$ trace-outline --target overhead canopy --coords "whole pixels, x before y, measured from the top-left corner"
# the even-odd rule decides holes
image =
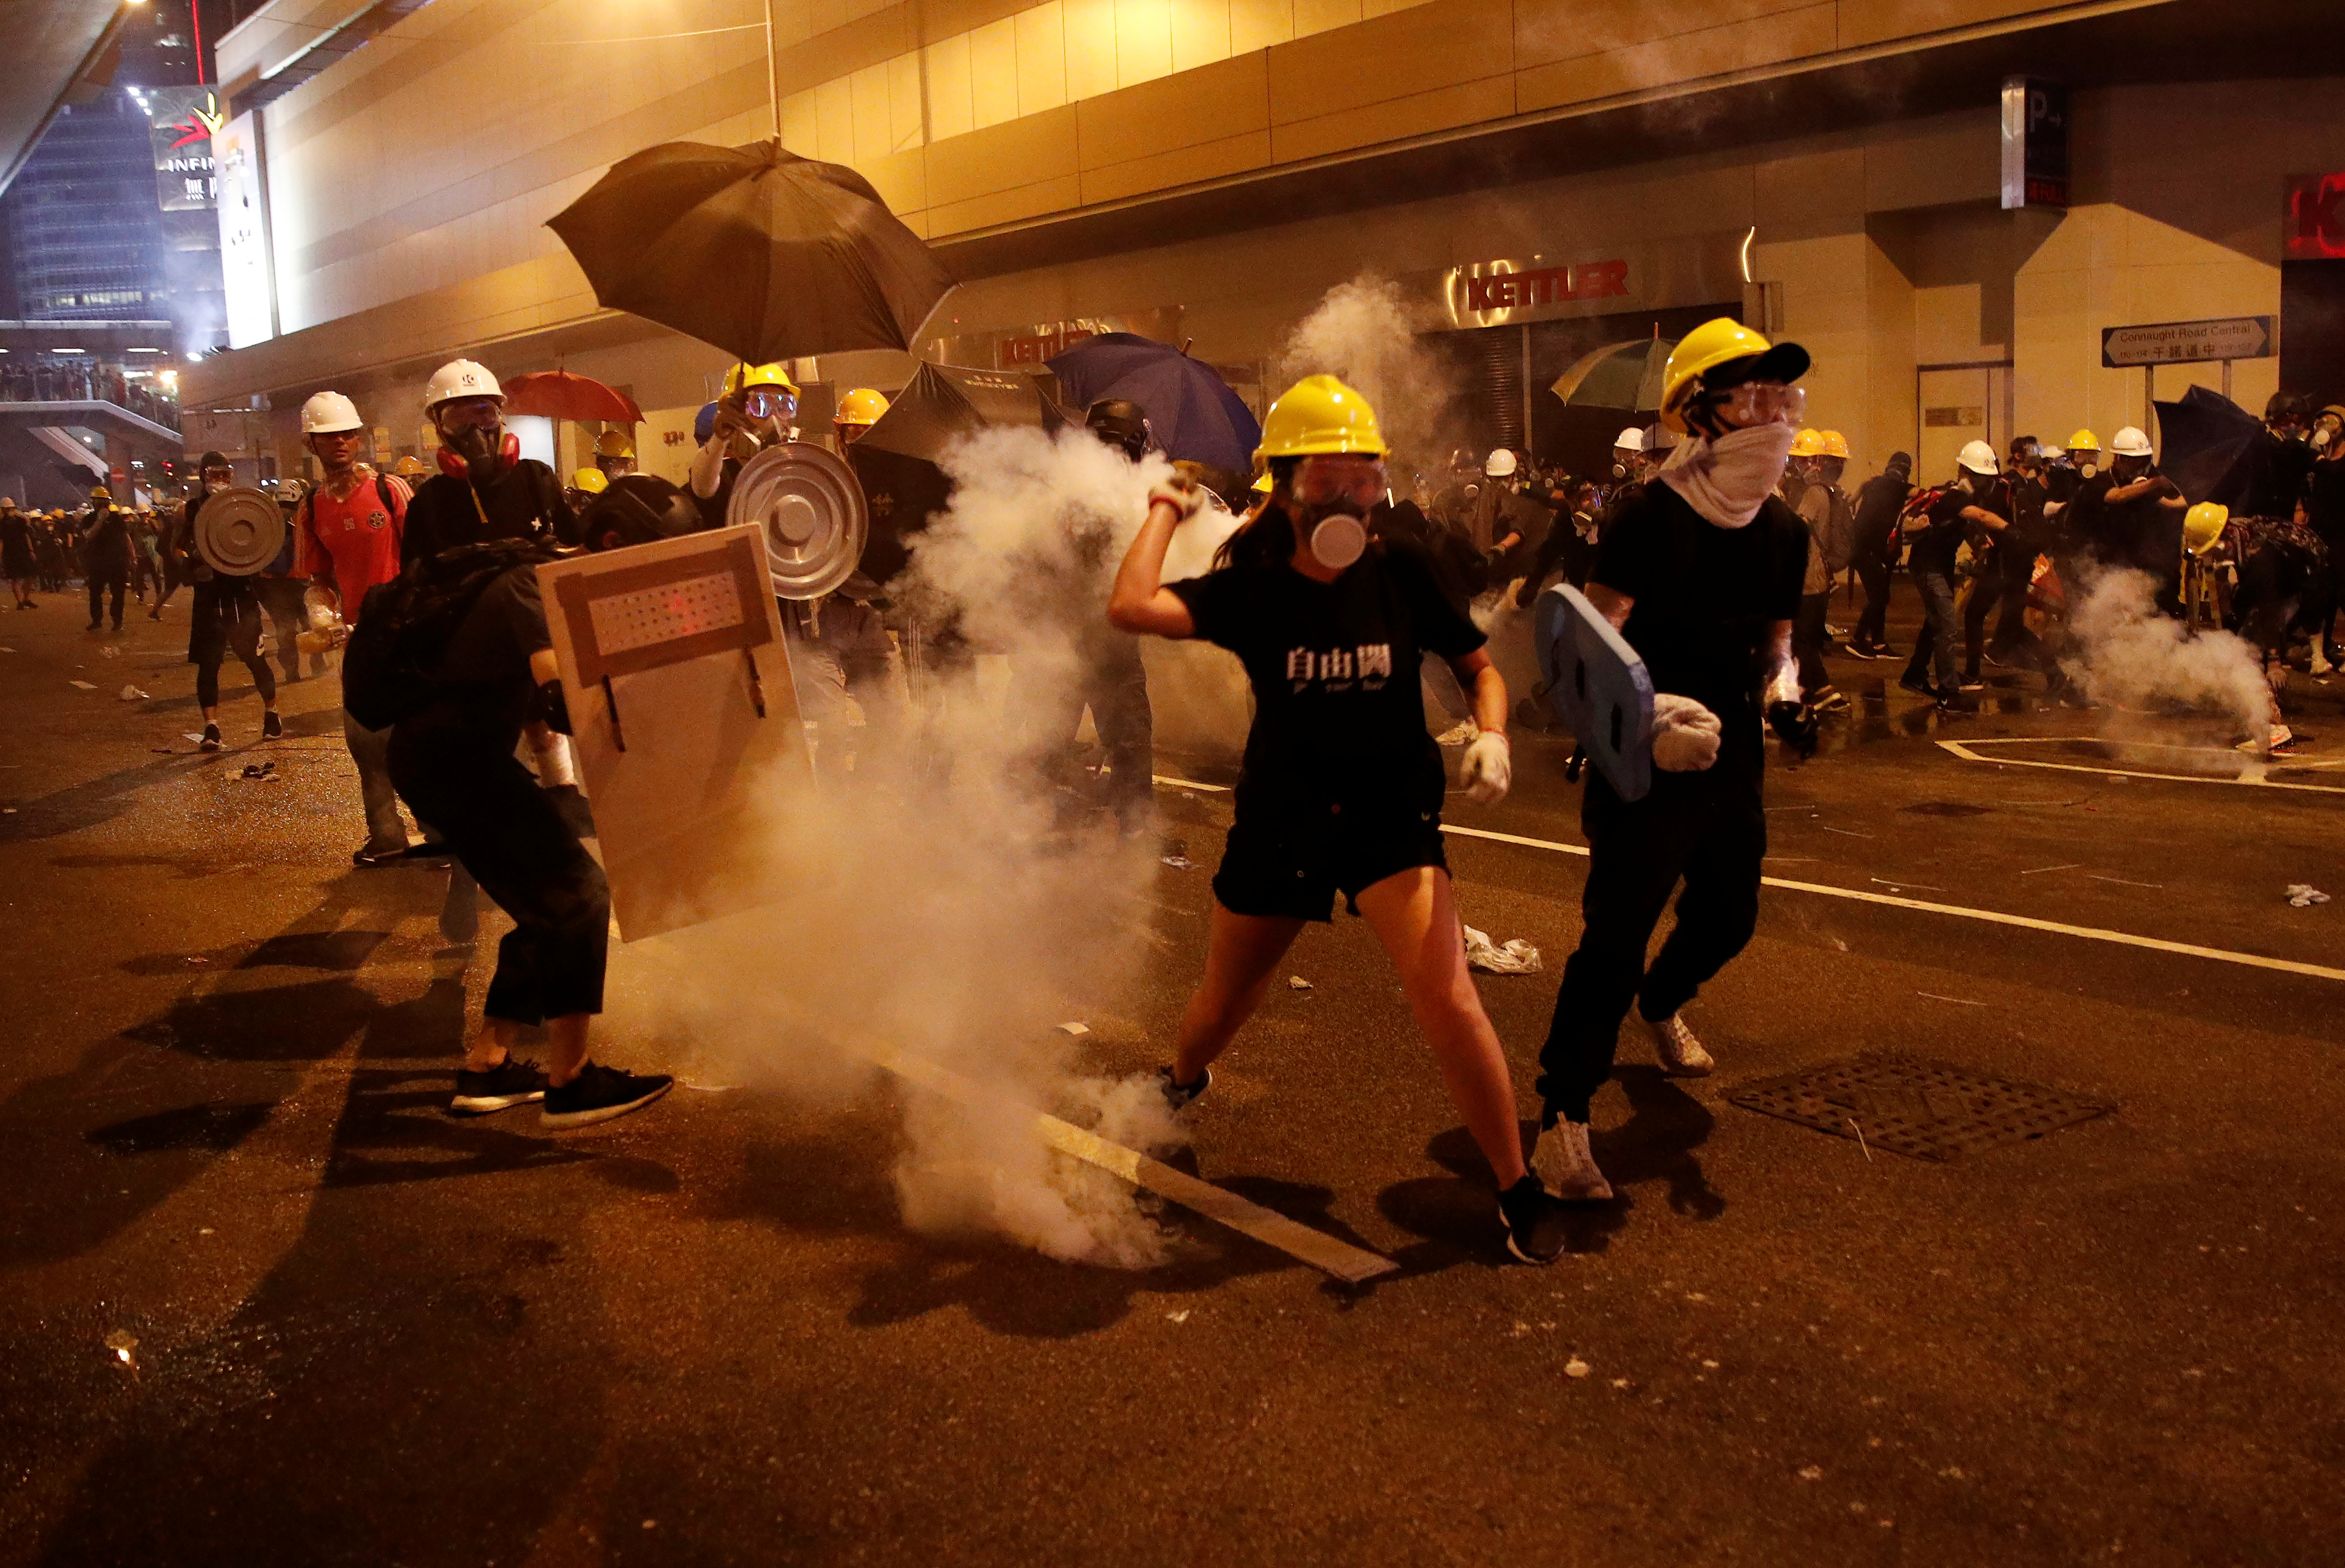
[[[8,45],[0,54],[0,192],[5,190],[23,167],[55,114],[82,76],[106,66],[105,57],[115,46],[121,8],[115,0],[0,0],[0,35]]]

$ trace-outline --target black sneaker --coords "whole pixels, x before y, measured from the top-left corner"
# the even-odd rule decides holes
[[[1160,1069],[1158,1076],[1159,1087],[1168,1108],[1176,1116],[1185,1110],[1206,1093],[1212,1085],[1212,1074],[1209,1067],[1195,1083],[1183,1086],[1174,1080],[1174,1067],[1169,1066]]]
[[[548,1083],[543,1070],[534,1062],[510,1056],[496,1067],[484,1072],[459,1068],[455,1091],[450,1108],[454,1114],[488,1115],[524,1102],[544,1098]]]
[[[1904,689],[1935,700],[1940,699],[1941,693],[1935,685],[1925,680],[1902,676],[1898,684]]]
[[[216,723],[206,723],[198,744],[200,752],[218,753],[222,749],[221,733]]]
[[[674,1079],[668,1075],[635,1075],[589,1061],[570,1083],[545,1088],[541,1120],[548,1128],[563,1128],[585,1127],[624,1116],[656,1100],[673,1087]]]
[[[284,733],[284,728],[279,715],[275,710],[267,710],[264,714],[264,721],[261,734],[263,739],[281,738]]]
[[[401,845],[379,848],[371,845],[362,846],[352,854],[353,865],[362,868],[374,868],[401,861],[408,855],[408,845]]]
[[[1557,1200],[1548,1195],[1538,1175],[1527,1173],[1518,1183],[1497,1195],[1508,1254],[1520,1262],[1542,1266],[1553,1263],[1563,1252],[1566,1239],[1560,1221],[1562,1211]]]

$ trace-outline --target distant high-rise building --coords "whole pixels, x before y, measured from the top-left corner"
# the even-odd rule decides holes
[[[170,315],[164,217],[157,199],[149,113],[130,90],[117,86],[86,105],[63,106],[5,196],[9,267],[19,309],[26,319],[158,319]]]

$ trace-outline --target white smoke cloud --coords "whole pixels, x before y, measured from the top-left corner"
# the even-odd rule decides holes
[[[2083,598],[2070,612],[2070,629],[2082,643],[2080,682],[2090,699],[2127,709],[2170,702],[2219,713],[2249,733],[2260,734],[2273,715],[2272,697],[2255,647],[2231,632],[2206,628],[2192,631],[2157,609],[2151,577],[2135,570],[2107,570],[2086,580]]]
[[[1295,328],[1274,358],[1274,379],[1281,389],[1309,374],[1333,374],[1360,390],[1377,412],[1383,434],[1394,450],[1388,464],[1397,491],[1406,492],[1406,475],[1435,467],[1470,439],[1459,412],[1461,387],[1454,366],[1418,338],[1408,298],[1395,281],[1365,273],[1329,290]]]
[[[895,1181],[906,1223],[927,1233],[997,1233],[1057,1258],[1134,1269],[1162,1260],[1166,1240],[1122,1181],[1049,1150],[1033,1136],[1031,1114],[1048,1110],[1143,1151],[1180,1141],[1151,1077],[1094,1077],[1060,1022],[1084,1019],[1109,1046],[1132,1040],[1156,848],[1152,837],[1125,842],[1106,824],[1063,829],[1030,765],[1030,705],[1064,691],[1077,673],[1077,636],[1086,617],[1103,616],[1108,586],[1162,463],[1133,466],[1089,436],[996,429],[964,441],[943,460],[957,486],[949,507],[918,541],[898,590],[930,620],[950,612],[980,656],[974,668],[928,675],[926,750],[891,754],[868,728],[855,776],[792,804],[801,824],[792,895],[774,905],[615,951],[612,1032],[622,1038],[663,1038],[697,1079],[786,1087],[804,1096],[841,1099],[870,1086],[867,1041],[927,1058],[979,1086],[980,1104],[908,1090]],[[950,759],[949,784],[923,764]]]

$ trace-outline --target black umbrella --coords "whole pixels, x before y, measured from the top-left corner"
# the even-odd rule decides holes
[[[2243,501],[2258,477],[2262,457],[2262,422],[2231,400],[2195,384],[2178,401],[2156,401],[2161,441],[2159,468],[2192,503],[2210,500],[2234,508]]]
[[[846,450],[870,506],[870,533],[860,569],[872,579],[885,583],[909,560],[904,537],[919,531],[948,504],[951,484],[937,462],[951,441],[990,426],[1027,427],[1054,431],[1081,420],[1059,403],[1039,378],[1020,373],[964,369],[924,362],[868,432]]]
[[[636,314],[716,345],[751,363],[868,348],[909,349],[916,332],[953,281],[919,237],[894,217],[869,184],[848,168],[798,157],[773,139],[732,149],[683,142],[656,146],[619,161],[580,198],[549,221],[593,283],[599,304]]]

